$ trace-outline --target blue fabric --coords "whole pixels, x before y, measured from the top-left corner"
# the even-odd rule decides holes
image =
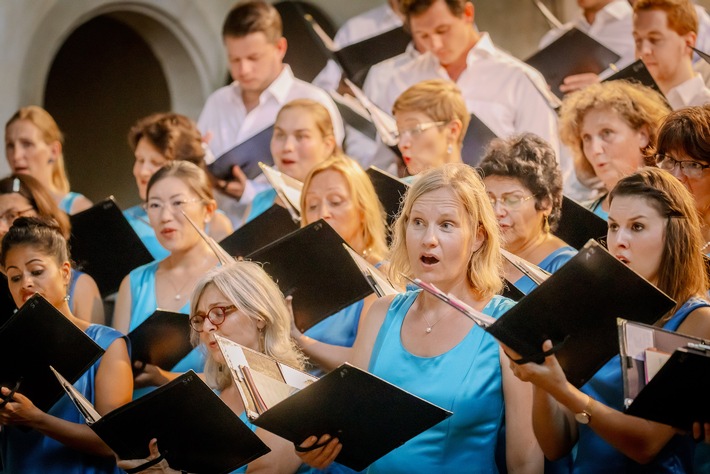
[[[44,474],[48,473],[65,474],[97,474],[122,472],[116,466],[115,459],[92,456],[69,448],[55,440],[33,430],[25,432],[13,426],[5,426],[2,433],[2,458],[4,462],[3,474]],[[74,423],[85,424],[84,419],[66,394],[47,412],[51,415]],[[126,337],[114,329],[102,325],[90,325],[85,332],[105,351],[117,338]],[[93,404],[95,404],[95,380],[101,359],[99,359],[74,384],[75,388]]]
[[[375,462],[368,469],[367,473],[411,473],[415,472],[442,473],[448,472],[497,473],[494,457],[497,436],[502,420],[504,406],[498,344],[493,337],[475,324],[459,344],[443,354],[430,358],[416,356],[408,352],[402,345],[400,333],[405,316],[420,292],[410,291],[394,297],[377,337],[370,361],[369,371],[395,385],[454,413],[452,416],[412,439]],[[484,308],[484,313],[497,318],[515,304],[505,298],[496,295]]]
[[[269,188],[258,193],[254,198],[251,204],[250,212],[246,218],[245,223],[249,222],[270,208],[274,203],[277,197],[277,193],[273,188]]]
[[[59,204],[59,208],[67,214],[71,216],[71,209],[75,200],[79,197],[84,195],[74,192],[68,192],[62,199]]]
[[[165,258],[169,255],[169,251],[160,244],[155,234],[154,230],[151,226],[146,212],[141,205],[137,205],[122,212],[134,230],[155,260],[161,260]]]
[[[86,273],[77,270],[72,268],[71,273],[70,281],[68,290],[68,294],[69,298],[68,302],[70,310],[73,313],[75,309],[74,306],[74,294],[76,287],[77,282],[80,277]]]
[[[651,463],[643,466],[636,463],[608,444],[587,425],[579,425],[579,434],[578,449],[574,469],[575,473],[641,472],[648,473],[681,473],[692,472],[693,442],[690,436],[675,435]],[[618,354],[600,369],[589,382],[582,387],[582,391],[602,403],[619,411],[624,412],[623,379],[620,358]],[[676,331],[687,315],[697,308],[710,305],[707,301],[699,298],[691,298],[681,307],[663,327],[667,330]]]
[[[158,309],[155,290],[156,281],[155,276],[159,263],[155,261],[135,269],[129,273],[131,297],[131,317],[129,331],[133,330],[150,316]],[[196,347],[170,370],[182,373],[191,369],[200,374],[204,371],[204,354]],[[135,389],[133,398],[137,398],[155,389],[155,387]],[[189,314],[190,308],[190,302],[188,299],[178,312]]]
[[[607,197],[606,193],[605,195],[593,201],[585,203],[585,206],[595,214],[600,217],[606,221],[608,220],[608,213],[602,209],[602,204]]]
[[[538,266],[542,269],[550,273],[553,273],[561,267],[577,254],[577,250],[572,247],[566,246],[555,250],[539,263]],[[514,286],[519,289],[522,293],[527,294],[537,286],[529,277],[524,276],[514,282]]]

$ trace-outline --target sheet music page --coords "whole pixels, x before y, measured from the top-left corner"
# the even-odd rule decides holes
[[[645,360],[645,350],[654,346],[654,333],[653,329],[634,325],[626,323],[625,328],[625,333],[624,337],[626,344],[626,355],[638,360]]]
[[[84,417],[88,425],[91,425],[101,419],[101,415],[97,412],[92,404],[70,383],[57,371],[50,365],[51,372],[52,371],[62,387],[79,411]]]

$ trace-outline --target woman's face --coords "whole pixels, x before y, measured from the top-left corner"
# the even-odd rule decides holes
[[[149,220],[161,245],[171,252],[187,250],[202,241],[199,235],[183,215],[182,210],[195,224],[204,228],[205,224],[211,217],[211,213],[206,204],[182,179],[171,176],[160,180],[151,187],[146,204]]]
[[[394,114],[400,136],[398,146],[408,171],[412,176],[432,168],[440,166],[447,162],[449,144],[455,145],[449,129],[444,124],[434,125],[435,121],[427,115],[421,112],[411,112],[404,111]]]
[[[6,158],[13,174],[30,174],[46,186],[51,182],[51,175],[61,150],[61,145],[58,141],[48,145],[44,140],[38,127],[28,120],[19,119],[13,122],[6,128],[5,138]]]
[[[238,309],[226,312],[223,322],[217,325],[211,322],[207,316],[208,312],[216,307],[230,307],[234,304],[220,292],[215,285],[211,284],[205,287],[196,307],[196,314],[205,317],[203,324],[203,331],[199,333],[201,343],[204,344],[212,358],[219,363],[226,363],[214,337],[217,334],[241,345],[257,351],[260,349],[259,344],[260,332],[265,326],[264,321],[257,321]]]
[[[272,155],[277,167],[280,171],[297,180],[303,182],[310,171],[314,166],[331,156],[335,147],[334,136],[323,137],[312,116],[302,108],[291,108],[281,112],[275,124],[270,146]]]
[[[617,258],[653,284],[657,284],[659,270],[664,247],[665,233],[667,218],[663,216],[644,198],[636,196],[617,196],[611,203],[608,220],[608,230],[607,239],[609,251]]]
[[[138,189],[140,197],[144,202],[146,199],[146,190],[148,182],[155,172],[169,161],[160,153],[158,149],[154,146],[143,136],[138,142],[134,152],[135,158],[133,169],[133,173]]]
[[[468,263],[472,253],[482,246],[484,239],[482,232],[473,230],[468,216],[463,205],[450,188],[441,188],[422,195],[414,202],[406,229],[406,245],[410,264],[415,277],[445,288],[449,288],[467,279]]]
[[[689,177],[684,174],[679,164],[670,171],[690,192],[693,196],[696,208],[702,217],[710,211],[710,169],[702,169],[698,177]],[[696,158],[692,157],[681,151],[667,152],[666,155],[671,157],[677,161],[691,161],[696,162],[707,167],[707,162],[701,161]]]
[[[30,217],[37,216],[37,212],[29,201],[22,195],[18,193],[9,193],[7,194],[0,194],[0,239],[2,239],[17,218],[21,216],[25,216]]]
[[[583,151],[586,158],[592,166],[596,175],[610,192],[620,179],[633,173],[645,165],[641,149],[647,146],[649,142],[648,133],[644,127],[637,131],[631,128],[626,121],[615,112],[607,108],[589,110],[583,118],[580,131]]]
[[[329,169],[316,174],[311,180],[308,189],[304,190],[306,194],[306,207],[304,215],[306,223],[312,223],[319,219],[323,219],[350,245],[356,248],[359,240],[363,238],[363,214],[358,210],[355,202],[353,201],[348,183],[340,172]]]
[[[532,241],[542,233],[544,217],[546,210],[536,210],[536,200],[530,191],[516,178],[497,176],[488,176],[484,180],[488,195],[493,205],[495,214],[500,227],[503,240],[504,248],[513,252],[525,246],[525,244]]]
[[[55,257],[47,255],[34,246],[30,245],[16,245],[9,250],[5,258],[5,272],[7,276],[9,288],[14,301],[19,309],[28,299],[36,293],[40,294],[54,306],[58,308],[63,304],[67,291],[71,269],[69,262],[59,264]]]

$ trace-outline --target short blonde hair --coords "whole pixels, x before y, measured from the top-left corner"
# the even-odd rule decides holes
[[[285,303],[283,295],[276,284],[266,273],[259,264],[248,261],[237,261],[211,270],[198,281],[191,296],[190,315],[196,314],[199,302],[207,287],[212,285],[240,311],[256,321],[264,321],[264,353],[292,367],[304,369],[304,356],[297,348],[290,337],[291,315]],[[205,366],[205,375],[211,387],[223,390],[232,382],[228,368],[207,356]],[[200,345],[199,333],[191,329],[191,343],[196,347]]]
[[[416,180],[405,196],[401,211],[394,225],[394,233],[389,258],[390,263],[389,274],[393,281],[404,283],[401,275],[413,276],[406,245],[406,234],[413,206],[418,199],[428,193],[444,188],[452,191],[464,208],[471,237],[475,238],[479,230],[483,233],[484,241],[481,247],[469,256],[467,278],[469,284],[481,299],[489,298],[501,291],[503,287],[500,245],[501,239],[498,224],[483,183],[478,173],[468,165],[457,163],[451,163],[425,172]]]
[[[470,121],[470,116],[460,90],[453,82],[441,79],[421,81],[408,88],[396,99],[392,111],[394,115],[404,112],[420,112],[425,114],[435,121],[449,122],[454,119],[458,119],[462,125],[457,144],[461,147]]]
[[[313,168],[305,179],[301,196],[302,227],[311,223],[306,220],[307,192],[313,179],[318,174],[328,170],[336,171],[342,175],[348,186],[352,200],[358,210],[363,216],[361,224],[365,246],[372,254],[382,257],[387,252],[386,238],[386,221],[385,212],[370,180],[367,175],[357,162],[347,156],[339,155],[320,163]]]
[[[277,124],[283,112],[293,109],[300,109],[313,118],[317,128],[323,138],[335,135],[332,119],[327,109],[320,103],[311,99],[295,99],[283,105],[277,114],[275,122]]]
[[[594,182],[596,175],[592,166],[584,154],[581,133],[582,123],[587,113],[593,110],[612,110],[636,132],[646,126],[649,137],[649,145],[641,150],[642,155],[647,156],[655,143],[658,129],[662,120],[671,111],[661,95],[648,87],[622,80],[593,84],[564,98],[559,117],[560,138],[572,151],[574,160],[575,172],[582,183]],[[647,160],[647,165],[655,164]]]

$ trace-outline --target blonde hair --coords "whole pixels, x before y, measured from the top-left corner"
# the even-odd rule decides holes
[[[590,183],[595,179],[596,175],[592,166],[584,154],[581,133],[582,124],[586,114],[592,110],[612,110],[631,128],[637,132],[646,126],[649,138],[648,146],[639,151],[646,157],[655,143],[660,123],[670,110],[663,97],[656,91],[641,85],[622,80],[594,84],[566,96],[560,109],[559,128],[561,140],[570,148],[573,154],[575,171],[581,182]],[[647,165],[655,164],[647,161]]]
[[[386,219],[385,212],[370,180],[367,175],[357,162],[346,156],[340,154],[318,164],[311,170],[305,180],[301,196],[302,227],[311,223],[306,220],[307,193],[313,179],[318,174],[328,170],[336,171],[345,179],[353,202],[362,216],[361,225],[365,247],[371,254],[381,257],[387,252],[386,236]]]
[[[310,99],[295,99],[282,106],[276,117],[275,124],[277,124],[283,112],[294,109],[301,109],[314,120],[316,127],[321,134],[323,138],[334,136],[334,129],[332,119],[327,109],[320,103]]]
[[[399,113],[406,112],[422,112],[436,122],[449,122],[457,118],[462,125],[457,143],[461,148],[470,120],[470,116],[460,90],[453,82],[441,79],[434,79],[420,82],[406,89],[395,101],[392,111],[395,116]]]
[[[58,141],[63,148],[64,138],[56,122],[50,114],[44,109],[38,106],[33,105],[25,107],[19,109],[8,121],[5,128],[6,134],[9,126],[15,122],[21,120],[25,120],[33,124],[39,130],[43,140],[48,145]],[[55,159],[51,177],[51,183],[56,189],[65,194],[70,192],[70,186],[65,168],[63,153],[61,151]]]
[[[198,305],[205,290],[212,285],[240,311],[252,319],[264,322],[264,353],[283,363],[299,369],[304,368],[304,356],[297,348],[290,337],[291,317],[283,296],[276,284],[257,263],[246,261],[237,261],[211,270],[198,281],[191,296],[190,315],[196,314]],[[205,366],[205,375],[210,386],[222,390],[232,383],[230,373],[227,367],[207,356]],[[191,343],[196,347],[200,345],[199,333],[191,329]]]
[[[469,256],[467,276],[468,283],[481,299],[489,298],[503,290],[499,227],[483,183],[478,173],[468,165],[457,163],[451,163],[425,172],[416,180],[405,196],[401,211],[394,225],[393,239],[389,257],[390,264],[389,273],[391,279],[404,284],[402,274],[413,277],[406,244],[406,234],[413,206],[419,198],[428,193],[441,189],[450,189],[464,207],[467,222],[463,224],[468,226],[472,239],[480,230],[483,234],[484,241],[481,247]]]

